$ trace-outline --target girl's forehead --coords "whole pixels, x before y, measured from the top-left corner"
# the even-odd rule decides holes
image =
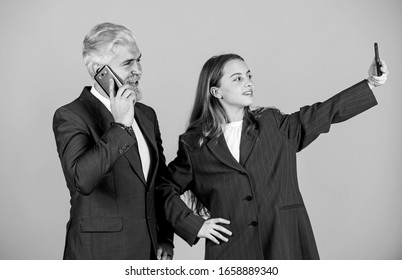
[[[223,75],[228,75],[230,76],[236,73],[240,73],[243,74],[248,72],[249,70],[247,64],[242,60],[238,59],[234,59],[229,61],[225,64],[225,65],[223,69]]]

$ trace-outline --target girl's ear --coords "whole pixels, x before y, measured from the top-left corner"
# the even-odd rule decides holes
[[[220,90],[218,87],[211,87],[210,90],[210,94],[216,98],[219,99],[223,98],[222,97]]]

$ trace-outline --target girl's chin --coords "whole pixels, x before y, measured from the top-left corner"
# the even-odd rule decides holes
[[[245,103],[244,107],[252,106],[253,105],[253,101],[252,101]]]

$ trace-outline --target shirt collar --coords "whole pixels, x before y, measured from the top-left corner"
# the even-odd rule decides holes
[[[92,86],[90,92],[91,90],[91,92],[98,100],[102,102],[107,109],[111,112],[110,100],[99,93],[94,86]]]

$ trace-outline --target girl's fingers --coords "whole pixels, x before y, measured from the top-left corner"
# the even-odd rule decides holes
[[[223,241],[227,242],[228,240],[229,239],[225,237],[217,231],[211,231],[211,235],[212,235],[217,238]]]

